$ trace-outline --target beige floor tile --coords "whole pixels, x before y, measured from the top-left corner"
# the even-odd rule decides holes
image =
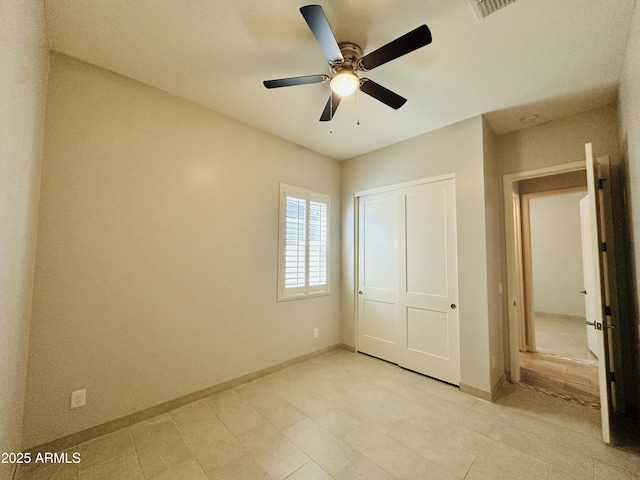
[[[135,449],[128,429],[124,429],[119,431],[103,436],[86,443],[79,445],[79,451],[81,458],[81,462],[78,467],[82,470],[86,469],[117,456],[132,452],[135,453]]]
[[[571,317],[540,312],[535,312],[534,318],[535,326],[536,346],[539,351],[549,353],[584,359],[589,359],[593,358],[592,354],[589,352],[586,338],[585,321],[585,317]]]
[[[415,423],[405,419],[386,432],[387,435],[406,447],[420,455],[432,465],[436,465],[445,471],[455,478],[463,479],[467,473],[475,458],[474,454],[470,452],[452,449],[447,446],[447,436],[434,432]]]
[[[387,471],[392,473],[399,478],[415,478],[424,471],[427,465],[426,460],[414,452],[403,446],[380,431],[369,427],[360,427],[345,436],[345,441],[365,456],[372,460]]]
[[[548,478],[551,469],[551,465],[539,459],[518,450],[506,444],[463,427],[458,427],[447,441],[447,445],[454,451],[470,452],[496,466],[502,471],[509,473],[515,478],[535,480]]]
[[[246,453],[246,449],[242,445],[237,438],[233,437],[229,439],[221,439],[214,436],[197,439],[188,438],[187,441],[193,453],[204,470],[207,475],[209,475],[216,470],[241,457]]]
[[[309,417],[338,437],[343,438],[346,433],[361,425],[362,421],[342,408],[326,404],[318,401],[315,405],[308,404],[302,407],[302,411]]]
[[[416,476],[417,480],[460,480],[465,477],[461,477],[449,470],[438,465],[429,463],[423,473],[417,477]]]
[[[185,441],[201,465],[207,475],[247,453],[240,442],[204,401],[200,401],[170,412]]]
[[[554,440],[556,432],[556,426],[552,423],[535,417],[526,412],[503,405],[498,402],[496,403],[487,402],[483,400],[478,400],[471,409],[477,411],[520,429],[525,432],[531,433],[548,440]]]
[[[313,461],[309,461],[303,466],[287,478],[287,480],[332,480],[333,478]]]
[[[171,467],[167,470],[150,478],[149,480],[209,480],[199,464],[195,459],[192,458]]]
[[[150,477],[166,470],[170,467],[182,462],[192,457],[191,452],[182,437],[170,415],[166,414],[130,427],[131,436],[137,452],[141,467],[146,477]]]
[[[208,475],[211,480],[271,480],[271,478],[268,474],[248,453],[239,457],[220,468],[215,470]]]
[[[588,478],[593,475],[593,458],[587,456],[578,452],[572,451],[561,445],[548,441],[531,433],[525,432],[516,427],[497,421],[489,436],[494,439],[502,443],[534,457],[547,463],[557,470],[574,473],[584,478]]]
[[[272,426],[268,424],[262,424],[255,427],[251,430],[240,435],[240,439],[249,453],[264,470],[272,477],[277,480],[285,478],[309,461],[309,457],[305,454],[280,432]]]
[[[256,395],[247,400],[249,404],[255,408],[261,415],[277,428],[281,430],[286,428],[307,418],[305,414],[281,398],[271,393]]]
[[[456,425],[460,425],[487,436],[494,426],[496,420],[490,416],[477,411],[472,408],[466,408],[461,414],[455,417],[455,421]]]
[[[640,456],[626,452],[622,450],[609,445],[604,444],[599,436],[587,436],[578,434],[574,431],[559,426],[556,437],[556,442],[571,451],[586,455],[605,465],[636,474],[640,471]]]
[[[568,472],[560,469],[554,466],[552,466],[550,475],[549,480],[594,480],[595,476],[595,472],[593,470],[590,474],[586,475],[584,473]]]
[[[85,470],[80,471],[79,480],[144,480],[143,472],[138,461],[138,457],[133,453],[128,452],[123,455],[109,459]]]
[[[40,468],[31,469],[29,474],[25,476],[16,477],[16,479],[27,480],[78,480],[79,476],[79,468],[77,464],[50,464]]]
[[[336,480],[398,480],[395,476],[385,470],[368,458],[361,455],[359,455],[354,460],[335,476]]]
[[[233,433],[237,435],[247,431],[260,424],[266,421],[258,412],[233,390],[229,390],[206,398],[206,402],[216,414]]]
[[[270,423],[265,422],[242,434],[237,437],[242,444],[246,447],[254,446],[255,445],[269,442],[272,438],[283,434]]]
[[[199,401],[173,411],[170,414],[179,430],[188,443],[196,443],[200,441],[215,439],[221,441],[232,440],[236,439],[233,434],[204,401]]]
[[[357,456],[357,451],[352,447],[312,420],[308,418],[290,427],[283,432],[286,436],[308,456],[331,475],[337,474]]]
[[[608,465],[596,460],[595,465],[595,480],[629,480],[636,479],[636,480],[640,477],[640,473],[638,471],[632,472],[619,468]]]
[[[508,472],[499,467],[483,456],[477,456],[464,480],[513,480],[517,479],[512,472]]]

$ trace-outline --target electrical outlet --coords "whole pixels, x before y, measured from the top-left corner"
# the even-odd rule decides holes
[[[314,328],[313,333],[314,338],[318,338],[319,334],[319,332],[318,328]]]
[[[73,409],[84,406],[86,403],[86,389],[80,389],[82,390],[73,391],[71,394],[71,399],[70,408]]]

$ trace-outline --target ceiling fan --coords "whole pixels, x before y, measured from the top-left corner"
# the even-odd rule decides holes
[[[264,85],[267,89],[308,84],[330,82],[331,94],[319,121],[329,121],[333,117],[342,97],[350,95],[358,88],[363,92],[394,109],[400,108],[408,100],[368,78],[360,78],[356,72],[366,72],[431,43],[432,39],[431,33],[427,25],[422,25],[366,55],[362,57],[362,50],[358,45],[348,42],[337,43],[321,5],[308,5],[300,8],[301,13],[319,44],[328,61],[331,74],[310,75],[263,81]]]

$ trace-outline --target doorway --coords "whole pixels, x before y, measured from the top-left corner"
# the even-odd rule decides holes
[[[623,363],[623,358],[631,358],[629,327],[625,299],[625,264],[623,238],[623,205],[618,168],[613,168],[609,157],[594,157],[592,144],[586,143],[585,148],[585,163],[580,162],[507,175],[503,176],[507,279],[508,283],[507,302],[509,321],[509,380],[513,383],[520,383],[522,375],[520,360],[521,345],[526,345],[525,298],[527,292],[523,285],[524,271],[522,250],[523,238],[521,226],[521,181],[559,174],[586,170],[588,195],[585,204],[589,219],[590,255],[592,268],[591,277],[593,282],[591,287],[585,286],[586,296],[593,298],[593,318],[588,318],[589,327],[596,330],[600,402],[603,441],[610,444],[613,413],[619,418],[636,405],[629,400],[636,398],[629,394],[635,387],[628,372],[631,365]],[[617,419],[614,426],[618,427],[620,423]]]
[[[585,170],[519,181],[522,236],[522,251],[524,290],[524,333],[519,355],[522,383],[565,398],[571,398],[581,403],[597,406],[600,401],[598,366],[595,346],[590,350],[588,341],[591,331],[586,324],[585,266],[583,251],[583,219],[581,215],[581,205],[586,197],[586,172]]]

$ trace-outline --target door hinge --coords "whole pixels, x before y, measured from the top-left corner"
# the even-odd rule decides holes
[[[604,314],[608,316],[611,316],[611,307],[609,306],[605,306],[604,309]]]
[[[601,250],[602,252],[606,252],[607,250],[607,244],[606,242],[602,242],[601,245]]]
[[[601,178],[599,179],[598,180],[598,189],[602,190],[604,186],[604,181],[606,180]]]

